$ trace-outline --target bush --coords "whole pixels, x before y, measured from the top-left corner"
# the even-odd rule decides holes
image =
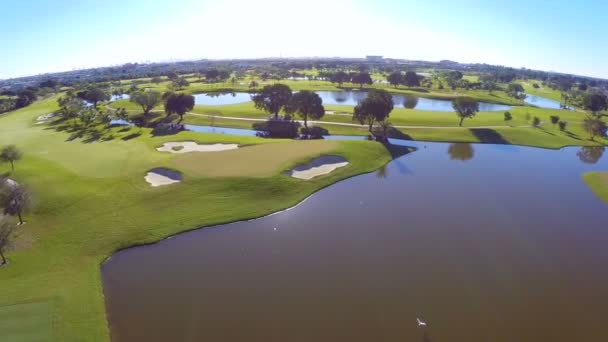
[[[533,83],[533,87],[536,89],[540,88],[539,84],[537,83]]]
[[[507,112],[504,112],[504,121],[508,121],[512,120],[512,115],[509,111],[505,111]]]
[[[264,122],[255,122],[252,126],[254,130],[259,131],[256,135],[260,137],[273,138],[296,138],[298,135],[298,131],[300,127],[300,123],[295,121],[278,119],[271,119]]]
[[[540,118],[539,118],[535,116],[534,115],[532,122],[532,126],[536,128],[540,126],[541,122]]]
[[[565,131],[567,126],[567,122],[565,121],[559,121],[558,124],[559,128],[561,131]]]
[[[329,135],[329,131],[326,129],[322,127],[318,126],[307,127],[303,127],[300,129],[300,133],[303,138],[312,139],[322,139],[324,135]]]
[[[555,125],[556,124],[560,121],[560,117],[555,115],[551,115],[550,117],[551,123]]]

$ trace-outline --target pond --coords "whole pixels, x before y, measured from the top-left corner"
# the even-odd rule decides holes
[[[126,100],[130,99],[130,95],[128,94],[118,94],[114,95],[111,95],[110,101],[113,102],[113,101],[122,100]]]
[[[451,100],[433,99],[407,95],[392,94],[394,103],[396,108],[406,108],[420,110],[448,112],[454,112]],[[355,106],[358,102],[367,96],[367,91],[317,91],[323,101],[323,105],[346,105]],[[480,111],[503,111],[510,110],[513,106],[480,102],[479,107]]]
[[[561,103],[558,101],[551,99],[527,94],[527,96],[525,100],[526,103],[542,108],[553,109],[561,109]]]
[[[454,341],[537,342],[608,341],[606,322],[608,315],[608,252],[607,207],[582,183],[582,172],[608,169],[608,155],[600,149],[565,148],[557,151],[501,145],[456,144],[404,142],[419,150],[397,159],[376,172],[351,178],[319,191],[294,208],[259,219],[211,227],[181,234],[153,245],[128,249],[117,253],[101,267],[112,341],[334,341]],[[425,329],[417,326],[416,317],[429,324]]]
[[[247,93],[239,92],[230,93],[211,93],[195,94],[195,105],[206,105],[210,106],[225,105],[243,103],[251,101],[251,94]]]
[[[420,110],[454,112],[451,100],[432,99],[414,96],[393,94],[393,100],[396,107],[407,108]],[[207,105],[211,106],[235,104],[247,102],[251,101],[251,94],[239,92],[233,93],[216,93],[200,94],[194,95],[196,105]],[[367,91],[317,91],[316,93],[322,98],[324,105],[346,105],[353,106],[357,105],[358,101],[364,99],[367,95]],[[503,111],[510,110],[513,106],[480,102],[480,111]]]

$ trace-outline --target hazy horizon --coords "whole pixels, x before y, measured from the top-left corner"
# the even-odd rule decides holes
[[[608,30],[600,25],[608,5],[598,0],[585,0],[574,3],[567,1],[544,1],[531,4],[523,0],[515,0],[508,3],[486,3],[481,0],[439,0],[431,2],[383,0],[371,2],[361,0],[325,2],[313,0],[303,5],[287,1],[271,0],[221,2],[188,0],[174,0],[169,7],[161,0],[151,0],[144,4],[134,0],[82,1],[58,0],[51,2],[39,0],[8,0],[0,16],[0,36],[4,52],[0,57],[0,79],[133,63],[207,59],[252,59],[277,57],[292,58],[324,57],[360,58],[371,54],[400,59],[432,61],[453,60],[462,63],[483,63],[608,79],[608,73],[601,58],[608,52],[608,46],[602,43]]]

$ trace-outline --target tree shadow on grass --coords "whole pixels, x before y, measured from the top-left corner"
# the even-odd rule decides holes
[[[472,128],[468,130],[482,143],[499,144],[512,144],[504,138],[501,134],[496,131],[492,129],[484,128]]]
[[[140,132],[136,132],[125,136],[121,138],[123,141],[127,141],[138,137],[142,135],[142,133]]]

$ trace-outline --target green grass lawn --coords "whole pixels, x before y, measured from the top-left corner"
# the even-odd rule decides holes
[[[376,169],[390,160],[392,152],[379,143],[360,141],[328,141],[300,142],[184,132],[174,136],[151,137],[148,129],[93,127],[81,137],[69,131],[69,124],[35,125],[36,118],[57,109],[54,97],[0,117],[0,145],[15,143],[25,154],[10,177],[28,187],[33,194],[33,208],[24,215],[26,224],[17,228],[16,248],[7,254],[10,264],[0,270],[0,341],[48,340],[48,327],[52,324],[52,335],[55,341],[107,341],[109,337],[105,319],[105,309],[99,265],[117,250],[131,246],[154,242],[173,234],[199,227],[261,216],[293,205],[312,193],[341,179]],[[225,169],[222,151],[208,157],[201,154],[183,155],[159,152],[154,149],[165,142],[186,140],[208,143],[237,143],[247,147],[234,151],[249,164],[232,160],[231,168]],[[310,181],[303,181],[286,176],[281,173],[292,165],[307,161],[323,153],[341,155],[350,161],[349,166]],[[183,183],[153,189],[143,179],[146,171],[155,167],[168,167],[184,172]],[[23,303],[47,303],[40,307],[15,306]],[[9,172],[9,166],[1,165],[0,172]],[[255,160],[265,160],[264,165],[255,165]]]
[[[588,172],[583,175],[583,179],[596,196],[608,205],[608,172]]]
[[[520,82],[523,86],[526,93],[537,96],[552,99],[557,101],[561,101],[561,92],[542,85],[542,82],[537,80],[529,80]],[[535,88],[532,84],[538,84],[540,88]]]
[[[51,302],[32,303],[18,304],[0,307],[0,340],[10,342],[45,342],[53,339],[52,323],[53,313],[53,308]]]

